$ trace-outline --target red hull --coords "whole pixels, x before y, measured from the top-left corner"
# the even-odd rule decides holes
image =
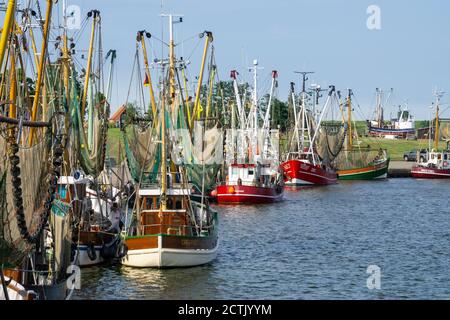
[[[442,169],[432,168],[417,166],[413,166],[412,170],[411,168],[411,173],[412,177],[416,178],[429,179],[450,179],[450,170],[448,169]]]
[[[277,192],[276,188],[257,187],[255,186],[221,185],[217,187],[217,202],[220,204],[240,204],[254,204],[271,203],[276,202],[281,200],[283,196],[283,189],[281,186]]]
[[[291,161],[284,162],[281,166],[283,170],[285,177],[285,183],[291,185],[328,185],[337,183],[337,173],[335,172],[325,170],[318,166],[315,166],[309,163],[302,162],[298,160],[289,160]]]

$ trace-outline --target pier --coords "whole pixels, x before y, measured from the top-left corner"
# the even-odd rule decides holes
[[[407,178],[411,177],[411,169],[415,162],[399,161],[391,161],[389,166],[388,175],[389,178]]]

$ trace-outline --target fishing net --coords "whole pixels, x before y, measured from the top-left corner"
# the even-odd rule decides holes
[[[185,165],[190,180],[200,191],[203,184],[207,192],[215,188],[216,178],[222,164],[223,152],[223,142],[222,131],[216,124],[207,130],[205,123],[197,120],[194,124],[193,134],[191,135],[188,129],[184,128],[180,128],[176,130],[171,130],[171,140],[173,143],[172,154],[172,158],[177,165]],[[179,123],[178,127],[181,127]]]
[[[34,233],[38,227],[42,213],[44,212],[44,205],[47,191],[49,186],[48,177],[51,162],[48,145],[45,141],[42,141],[29,148],[20,148],[17,155],[20,159],[20,167],[22,182],[21,188],[22,192],[24,213],[26,224],[30,233]],[[0,135],[0,264],[9,264],[15,266],[21,263],[26,255],[33,250],[32,246],[22,239],[20,231],[17,223],[15,207],[13,197],[12,177],[10,170],[10,164],[7,155],[7,151],[9,147],[6,140],[3,135]]]
[[[71,206],[68,204],[59,200],[54,200],[52,207],[52,210],[50,218],[50,225],[53,244],[54,244],[53,259],[55,263],[55,268],[61,276],[64,276],[66,268],[71,262],[71,247],[72,243],[70,217]]]
[[[339,170],[345,170],[361,168],[367,167],[386,160],[387,156],[383,150],[372,149],[368,148],[356,148],[352,150],[342,150],[339,154],[334,161],[335,167]]]
[[[192,132],[188,129],[187,118],[183,108],[179,107],[177,112],[172,113],[172,117],[170,119],[166,117],[169,130],[171,157],[175,164],[186,168],[189,181],[200,190],[204,187],[207,192],[211,191],[215,187],[217,175],[221,167],[223,155],[223,140],[222,131],[218,126],[216,122],[206,121],[194,121]]]
[[[70,106],[72,123],[71,138],[71,143],[76,153],[72,155],[74,163],[78,163],[86,174],[97,177],[103,169],[105,157],[106,145],[106,138],[108,125],[107,121],[108,117],[109,109],[106,102],[98,99],[91,99],[93,104],[92,112],[88,117],[87,124],[79,109],[81,104],[78,98],[77,90],[75,84],[75,80],[72,80],[72,97]],[[92,135],[87,132],[89,127],[92,128]]]
[[[155,129],[151,126],[147,126],[143,127],[138,124],[128,124],[122,131],[122,135],[124,142],[124,146],[128,167],[132,177],[135,182],[141,181],[141,179],[148,180],[151,182],[156,182],[156,178],[158,173],[160,161],[160,150],[158,141],[160,129],[158,124]]]
[[[338,156],[342,148],[345,141],[347,129],[343,124],[331,123],[326,124],[322,124],[318,130],[316,137],[315,144],[315,149],[317,153],[324,163],[329,164]]]

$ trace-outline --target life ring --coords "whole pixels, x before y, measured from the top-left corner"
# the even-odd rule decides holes
[[[95,248],[94,243],[92,243],[87,246],[87,254],[90,260],[93,261],[97,259],[97,254]]]
[[[444,167],[447,167],[448,165],[448,161],[444,161],[443,163]]]

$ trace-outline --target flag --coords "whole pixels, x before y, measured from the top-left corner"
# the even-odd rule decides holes
[[[147,72],[146,75],[144,82],[144,86],[147,87],[151,84],[150,83],[149,78]]]

